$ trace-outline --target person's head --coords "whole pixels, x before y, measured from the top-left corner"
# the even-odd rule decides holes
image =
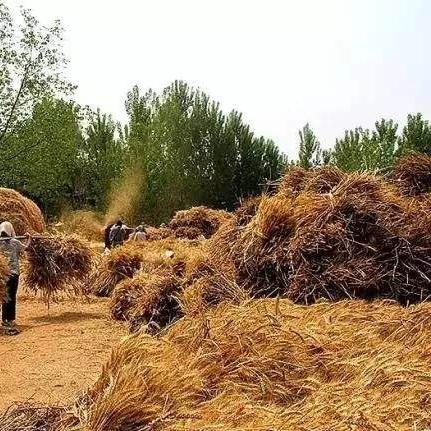
[[[16,236],[15,231],[13,226],[10,222],[6,221],[0,224],[0,236],[3,237],[14,237]]]
[[[115,224],[115,225],[120,227],[123,226],[123,222],[120,218]]]
[[[140,224],[142,225],[137,226],[135,230],[137,232],[143,232],[145,230],[144,225]]]

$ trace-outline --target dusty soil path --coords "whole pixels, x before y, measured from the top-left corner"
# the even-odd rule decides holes
[[[90,385],[97,377],[103,364],[109,356],[110,349],[127,333],[122,326],[109,320],[107,300],[101,299],[92,299],[90,303],[81,301],[65,300],[58,304],[52,304],[48,313],[46,306],[36,299],[21,297],[18,303],[18,321],[22,330],[21,335],[10,337],[0,334],[0,412],[15,402],[30,401],[47,404],[63,405],[73,400],[76,395]]]

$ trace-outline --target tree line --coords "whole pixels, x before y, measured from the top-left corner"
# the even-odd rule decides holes
[[[75,87],[65,76],[67,62],[62,49],[63,30],[58,20],[50,26],[43,26],[30,10],[22,9],[20,21],[14,20],[5,2],[0,1],[0,184],[20,191],[37,201],[49,217],[58,216],[64,209],[86,208],[105,212],[109,198],[125,175],[135,175],[140,190],[135,215],[152,224],[168,220],[176,210],[196,205],[205,205],[232,210],[238,199],[260,193],[270,181],[277,179],[290,164],[297,164],[306,168],[328,164],[333,164],[346,171],[365,170],[389,171],[399,156],[411,150],[431,154],[431,126],[420,114],[409,115],[406,126],[400,131],[394,121],[381,119],[372,130],[358,128],[348,131],[329,149],[323,149],[316,135],[308,124],[299,131],[298,158],[288,161],[272,140],[257,136],[238,111],[226,113],[206,94],[182,81],[176,81],[160,92],[133,87],[124,98],[128,120],[122,126],[108,114],[79,105],[73,98]],[[119,193],[128,193],[122,188]]]
[[[407,153],[412,152],[424,153],[431,155],[431,126],[428,120],[424,119],[421,113],[407,115],[406,125],[400,131],[397,123],[392,120],[384,119],[375,122],[375,127],[371,130],[359,127],[352,130],[346,130],[344,136],[338,139],[333,147],[328,149],[322,149],[321,144],[308,123],[299,131],[299,157],[295,163],[305,168],[316,167],[316,166],[332,164],[347,172],[358,171],[375,171],[384,173],[390,171],[398,158]]]

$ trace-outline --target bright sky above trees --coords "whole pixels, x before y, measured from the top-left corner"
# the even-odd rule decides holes
[[[176,79],[182,79],[201,88],[221,103],[223,110],[239,109],[258,134],[274,139],[282,150],[293,156],[297,152],[298,130],[308,121],[325,148],[329,146],[348,129],[358,126],[369,127],[380,117],[393,118],[403,125],[408,112],[422,112],[427,119],[431,118],[431,97],[430,84],[431,58],[427,50],[431,35],[431,3],[426,0],[314,0],[289,1],[203,0],[125,0],[121,2],[110,0],[9,0],[7,4],[29,6],[41,20],[48,22],[60,17],[66,30],[66,53],[71,60],[69,74],[78,87],[77,98],[80,103],[98,107],[123,121],[126,117],[124,103],[127,91],[136,83],[142,88],[162,89]]]

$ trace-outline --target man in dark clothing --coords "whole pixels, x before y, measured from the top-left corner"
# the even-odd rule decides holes
[[[122,221],[123,220],[118,220],[111,229],[110,232],[109,237],[109,241],[112,248],[114,248],[120,246],[125,242],[128,237],[130,230]]]
[[[104,232],[104,238],[105,250],[110,250],[112,246],[112,245],[110,241],[110,234],[111,230],[114,225],[115,224],[108,224],[105,229]]]

